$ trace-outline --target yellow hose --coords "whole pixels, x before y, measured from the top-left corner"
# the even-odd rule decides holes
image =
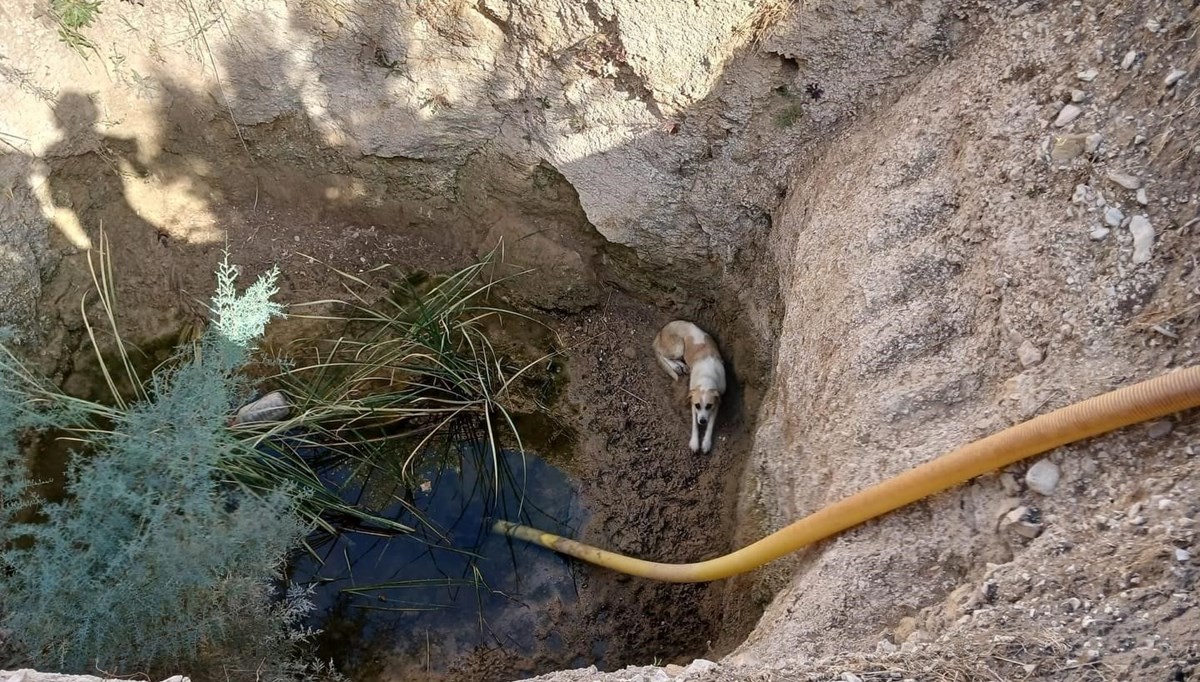
[[[669,582],[701,582],[721,579],[747,572],[785,555],[888,512],[937,493],[985,473],[1046,451],[1123,427],[1200,406],[1200,366],[1191,367],[1092,398],[1027,421],[960,448],[828,506],[738,551],[711,560],[687,564],[657,563],[620,555],[526,526],[500,521],[494,523],[494,532],[547,547],[561,553],[626,574]]]

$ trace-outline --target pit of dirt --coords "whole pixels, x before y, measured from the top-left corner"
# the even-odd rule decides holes
[[[483,522],[495,515],[526,521],[612,550],[656,561],[682,562],[708,559],[734,548],[737,487],[745,465],[759,389],[751,345],[736,318],[725,315],[710,291],[693,298],[678,297],[665,276],[652,289],[629,278],[660,279],[608,246],[589,224],[569,183],[545,164],[497,170],[498,161],[481,158],[466,166],[456,186],[478,197],[457,207],[412,188],[422,164],[403,160],[359,160],[324,148],[301,124],[285,120],[240,131],[253,155],[248,159],[236,136],[204,145],[193,136],[188,107],[177,102],[165,112],[173,141],[153,163],[134,168],[118,139],[105,142],[104,150],[52,161],[48,183],[57,204],[71,207],[84,225],[100,226],[117,265],[118,323],[147,368],[203,322],[214,266],[225,248],[247,275],[281,266],[279,301],[290,304],[345,296],[347,274],[388,291],[397,272],[447,273],[495,250],[497,287],[492,300],[534,318],[507,320],[490,331],[497,343],[523,348],[530,357],[553,349],[559,354],[527,374],[540,388],[539,406],[516,416],[529,457],[524,467],[509,459],[512,477],[527,481],[522,494],[510,487],[485,510],[468,498],[481,473],[469,467],[430,482],[420,507],[447,535],[386,541],[352,534],[320,547],[320,561],[295,564],[292,576],[317,587],[312,626],[320,627],[319,652],[357,680],[425,679],[501,681],[592,664],[604,669],[717,657],[744,637],[765,604],[765,596],[731,598],[726,584],[668,585],[617,575],[490,535]],[[725,351],[731,380],[710,456],[690,453],[685,387],[671,382],[654,361],[649,344],[661,324],[683,315],[710,329]],[[107,390],[79,318],[79,299],[91,285],[86,252],[77,251],[61,232],[54,236],[63,258],[41,293],[43,324],[53,339],[38,357],[41,366],[74,394],[99,399]],[[322,328],[303,305],[270,328],[264,350],[271,354]],[[85,126],[96,124],[85,98],[64,98],[62,120]],[[189,201],[205,203],[205,224],[186,214]],[[217,229],[224,239],[206,243],[195,234]],[[161,192],[149,205],[131,195]],[[393,588],[345,590],[389,582]]]

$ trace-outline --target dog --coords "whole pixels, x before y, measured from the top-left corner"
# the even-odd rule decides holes
[[[653,341],[653,349],[659,363],[675,382],[685,374],[689,374],[689,401],[691,405],[692,425],[690,448],[694,454],[702,449],[706,453],[711,452],[713,432],[721,397],[727,388],[724,363],[714,339],[693,323],[681,319],[669,323],[660,330]],[[704,429],[703,444],[699,435],[700,429]]]

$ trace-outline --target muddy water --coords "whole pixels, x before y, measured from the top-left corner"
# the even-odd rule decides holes
[[[317,557],[305,556],[292,566],[292,580],[313,586],[316,609],[309,624],[320,629],[319,653],[354,680],[384,680],[462,678],[453,671],[472,661],[472,679],[512,679],[511,661],[536,658],[570,661],[580,656],[602,665],[603,642],[586,652],[567,652],[541,614],[576,605],[578,593],[572,566],[558,555],[490,533],[494,519],[517,520],[571,536],[586,519],[573,482],[561,471],[534,456],[505,450],[495,464],[478,448],[467,447],[451,465],[441,463],[421,473],[412,491],[392,491],[399,500],[388,507],[385,514],[417,529],[410,535],[388,538],[361,532],[346,532],[317,546]],[[382,483],[370,480],[342,487],[348,501],[380,495]],[[346,484],[344,473],[332,472],[330,484]]]

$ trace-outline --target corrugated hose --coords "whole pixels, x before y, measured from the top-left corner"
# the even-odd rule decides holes
[[[1034,418],[964,446],[825,507],[744,548],[711,560],[685,564],[669,564],[642,560],[618,554],[526,526],[498,520],[492,531],[535,544],[612,570],[649,579],[671,582],[700,582],[717,580],[745,573],[802,548],[904,506],[963,483],[975,477],[1049,450],[1135,424],[1200,406],[1200,366],[1178,370],[1165,375],[1106,393]]]

